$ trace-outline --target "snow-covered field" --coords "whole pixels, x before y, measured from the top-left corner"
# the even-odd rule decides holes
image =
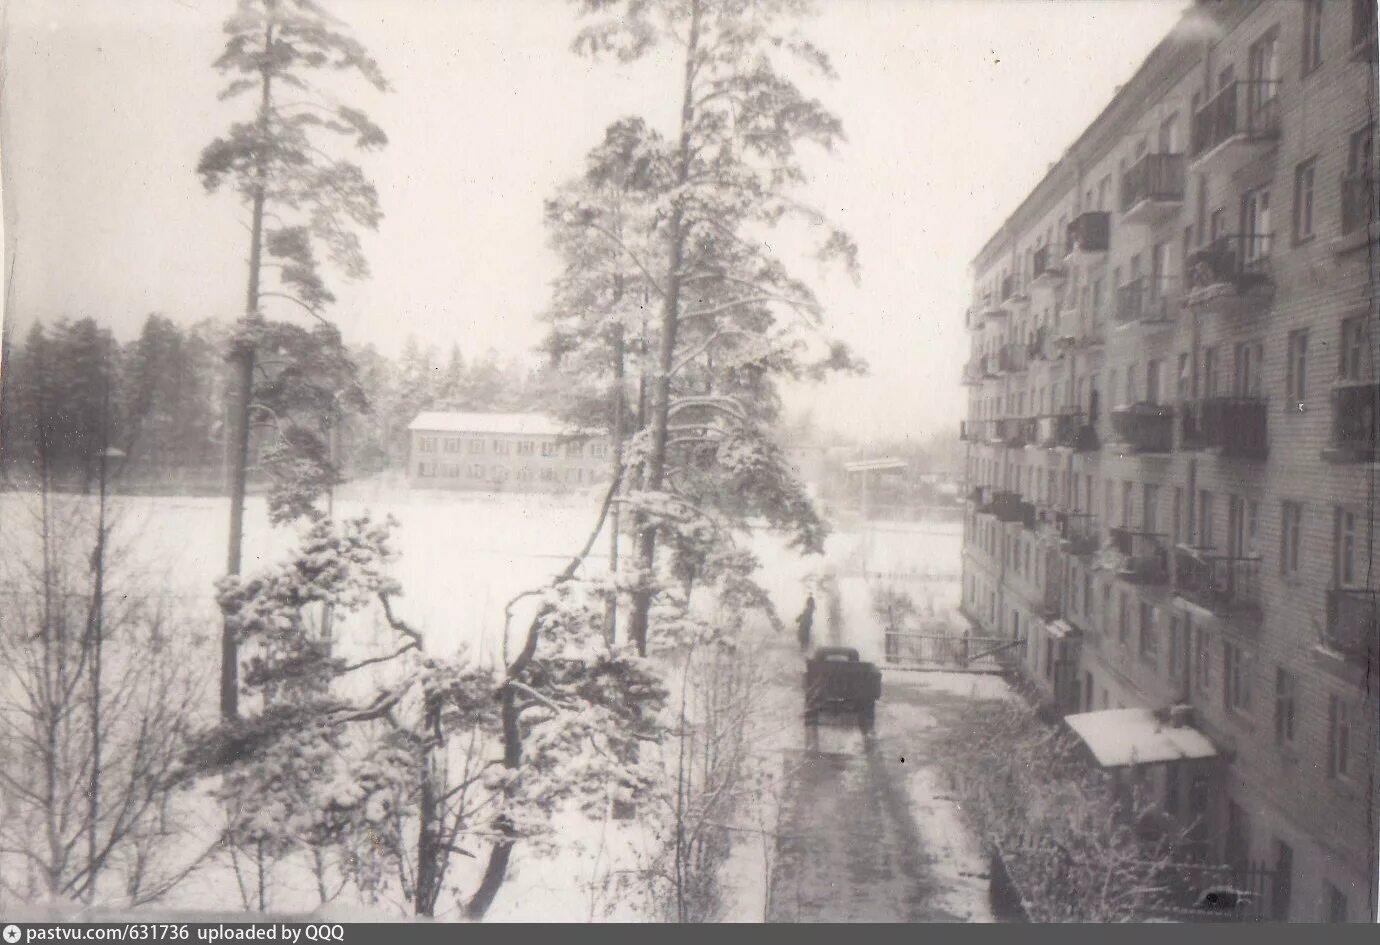
[[[500,661],[504,604],[520,592],[538,587],[563,567],[587,540],[602,496],[593,492],[564,496],[490,495],[356,489],[335,501],[337,519],[369,513],[396,518],[395,546],[400,553],[394,572],[405,590],[397,612],[426,633],[433,652],[447,652],[463,646],[484,663]],[[958,522],[891,525],[831,536],[824,557],[802,558],[768,535],[754,535],[752,545],[764,564],[761,578],[788,627],[819,578],[831,574],[839,588],[848,643],[873,660],[881,654],[881,633],[871,612],[871,589],[880,580],[909,591],[924,612],[945,616],[957,606],[960,529]],[[224,573],[228,507],[225,499],[194,497],[114,497],[112,545],[131,584],[146,587],[193,628],[208,671],[218,660],[219,617],[214,602],[214,582]],[[635,842],[628,824],[586,825],[579,844],[556,856],[540,857],[524,852],[515,857],[512,876],[490,912],[491,920],[579,920],[630,917],[592,892],[592,882]],[[295,529],[271,527],[263,499],[250,498],[245,523],[244,571],[284,559],[294,545]],[[0,493],[0,557],[13,563],[34,552],[30,496]],[[739,894],[729,910],[733,918],[761,917],[762,857],[747,848],[732,860]],[[207,876],[167,905],[186,908],[236,908],[239,895],[229,886],[217,894],[213,877]],[[936,842],[947,843],[966,864],[970,858],[955,818],[930,806],[928,814]],[[310,890],[283,889],[282,908],[312,908]],[[795,725],[782,725],[762,749],[775,753],[798,735]],[[600,535],[587,566],[601,571],[607,564],[608,535]],[[924,726],[925,719],[896,716],[890,724]]]

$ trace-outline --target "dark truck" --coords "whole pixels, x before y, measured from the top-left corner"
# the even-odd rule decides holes
[[[841,711],[856,714],[860,726],[864,732],[871,732],[874,726],[876,702],[881,696],[881,672],[874,664],[861,662],[857,651],[849,648],[827,647],[818,649],[807,662],[805,681],[805,723],[810,726],[817,725],[820,713],[826,711]]]

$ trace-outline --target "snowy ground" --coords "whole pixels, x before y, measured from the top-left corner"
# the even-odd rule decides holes
[[[774,849],[746,829],[729,863],[729,885],[735,892],[728,919],[911,918],[987,920],[985,866],[926,757],[927,736],[963,698],[1002,696],[1001,682],[990,678],[887,672],[876,739],[865,742],[856,731],[825,730],[818,751],[807,752],[798,717],[800,664],[792,631],[777,649],[779,683],[770,696],[780,704],[760,733],[762,755],[778,770],[785,793],[779,810],[754,812],[766,831],[782,833]],[[399,613],[427,632],[431,647],[440,653],[464,646],[484,661],[500,659],[503,604],[517,593],[538,586],[559,570],[588,537],[601,495],[503,496],[355,488],[335,502],[338,519],[368,511],[398,519],[396,575],[405,589]],[[801,558],[765,535],[753,545],[764,564],[762,578],[789,629],[809,589],[827,573],[838,588],[838,618],[828,622],[823,598],[816,624],[836,642],[857,647],[866,659],[879,661],[883,637],[870,608],[873,588],[883,583],[908,591],[924,614],[950,618],[959,603],[960,524],[949,522],[883,526],[831,536],[824,557]],[[223,573],[227,510],[225,499],[123,497],[113,500],[122,564],[194,627],[210,669],[218,658],[213,582]],[[597,878],[636,841],[632,824],[570,824],[582,843],[556,857],[518,852],[513,874],[490,912],[492,920],[633,918],[595,890]],[[246,516],[244,570],[282,559],[293,546],[294,530],[269,527],[263,500],[251,498]],[[0,493],[0,557],[29,554],[22,526],[29,497]],[[169,907],[236,909],[233,880],[207,875]],[[298,890],[285,878],[274,907],[292,911],[314,907],[309,887]],[[852,886],[802,892],[814,879],[846,876]],[[780,889],[795,883],[796,893],[765,902],[772,865]],[[608,540],[600,535],[589,566],[602,569]],[[800,847],[805,821],[827,831]],[[843,812],[855,818],[845,830]]]

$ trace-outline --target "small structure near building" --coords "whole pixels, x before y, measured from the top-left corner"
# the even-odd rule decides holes
[[[571,490],[607,481],[611,474],[612,450],[608,437],[600,432],[580,430],[547,415],[535,413],[489,413],[424,411],[410,425],[409,484],[414,488],[525,492],[554,492]]]
[[[896,494],[903,485],[903,475],[908,466],[907,461],[897,458],[882,458],[845,463],[845,468],[848,477],[850,492],[856,491],[859,497],[860,509],[863,519],[867,518],[879,489],[883,499],[895,500]]]

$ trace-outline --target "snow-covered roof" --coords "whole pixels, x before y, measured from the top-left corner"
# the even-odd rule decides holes
[[[1188,726],[1176,727],[1160,721],[1150,709],[1133,708],[1129,709],[1105,710],[1065,716],[1065,721],[1090,749],[1102,767],[1116,767],[1216,757],[1218,751],[1211,741],[1198,730]]]
[[[555,418],[539,413],[498,413],[430,411],[420,413],[407,428],[413,431],[429,431],[449,433],[508,434],[543,436],[575,435],[584,432]]]
[[[1045,630],[1050,637],[1057,639],[1063,639],[1067,637],[1079,635],[1079,631],[1065,620],[1061,619],[1056,619],[1045,624]]]

